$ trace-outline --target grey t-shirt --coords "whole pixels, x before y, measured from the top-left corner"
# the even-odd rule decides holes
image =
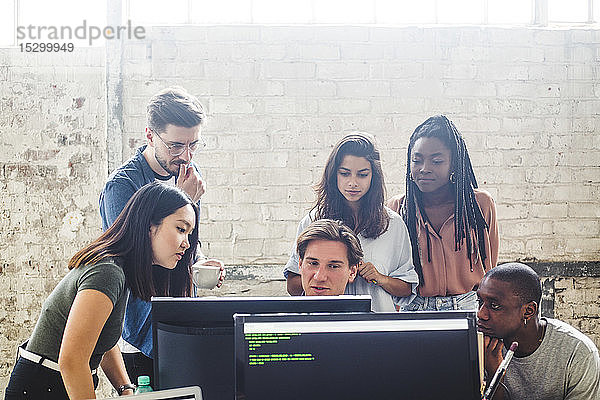
[[[79,291],[86,289],[94,289],[107,295],[113,304],[113,309],[100,334],[90,360],[90,368],[94,369],[98,367],[104,353],[112,348],[116,343],[121,334],[127,295],[124,272],[115,259],[107,258],[95,264],[83,266],[70,270],[67,274],[58,284],[43,304],[42,310],[31,337],[27,346],[27,350],[46,357],[51,360],[57,361],[68,316],[75,297]]]
[[[546,331],[543,341],[537,350],[530,355],[522,358],[514,357],[508,367],[504,381],[513,400],[587,400],[600,399],[600,362],[598,349],[588,337],[571,326],[561,321],[548,318]]]

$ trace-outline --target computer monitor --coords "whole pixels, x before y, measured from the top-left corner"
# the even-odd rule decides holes
[[[238,313],[295,313],[371,311],[371,296],[298,296],[296,297],[231,297],[197,298],[167,298],[161,297],[152,299],[153,350],[154,370],[154,386],[158,389],[165,389],[194,385],[201,386],[204,400],[230,400],[234,398],[234,355],[233,314]]]
[[[375,399],[379,400],[394,399],[462,399],[481,399],[475,312],[452,312],[421,312],[413,313],[302,315],[235,315],[236,398],[245,400],[306,399],[316,400],[335,399],[354,400]]]

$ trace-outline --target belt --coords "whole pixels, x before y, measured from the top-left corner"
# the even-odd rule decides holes
[[[23,358],[38,364],[55,371],[60,372],[58,363],[39,355],[26,350],[22,347],[19,347],[18,355]],[[96,374],[97,369],[91,370],[92,375]]]

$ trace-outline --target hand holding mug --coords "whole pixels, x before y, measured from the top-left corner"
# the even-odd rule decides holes
[[[199,288],[206,289],[212,289],[215,287],[221,287],[225,277],[225,269],[222,261],[215,259],[204,259],[195,263],[192,267],[192,278],[194,285]]]

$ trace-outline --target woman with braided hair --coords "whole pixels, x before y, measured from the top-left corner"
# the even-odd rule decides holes
[[[419,279],[418,295],[409,305],[402,307],[403,311],[428,310],[477,309],[477,298],[472,289],[481,279],[486,271],[496,266],[498,254],[498,233],[495,204],[489,193],[479,190],[465,143],[455,126],[446,116],[432,116],[416,128],[409,141],[406,180],[406,195],[391,198],[387,205],[402,216],[408,229],[412,247],[413,260]]]

